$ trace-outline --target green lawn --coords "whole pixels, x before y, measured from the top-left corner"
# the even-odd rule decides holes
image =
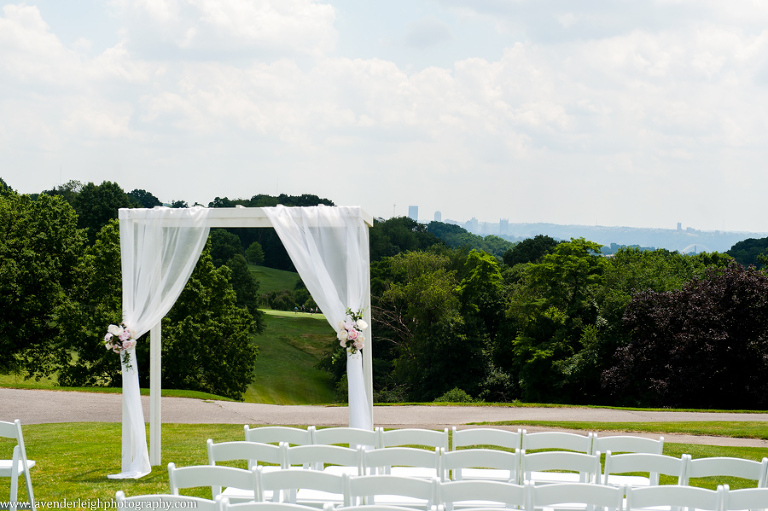
[[[337,347],[334,332],[323,315],[264,310],[266,327],[264,333],[253,338],[260,351],[255,366],[255,379],[246,392],[245,401],[273,404],[316,404],[333,403],[334,391],[330,375],[315,368],[323,353]]]
[[[248,266],[254,278],[259,281],[259,293],[262,294],[274,291],[278,291],[283,289],[294,290],[297,283],[301,280],[298,273],[260,266],[252,265]]]
[[[205,443],[208,437],[217,442],[243,439],[242,424],[225,425],[215,424],[163,424],[162,466],[155,467],[150,475],[138,480],[109,480],[106,475],[120,472],[120,423],[67,423],[57,424],[24,425],[24,435],[29,457],[38,463],[31,472],[36,499],[48,503],[81,500],[80,507],[71,505],[69,509],[95,507],[99,498],[103,505],[112,499],[117,490],[123,490],[127,496],[154,493],[168,493],[169,489],[166,465],[172,461],[179,467],[207,463]],[[722,447],[666,443],[663,453],[675,457],[687,452],[695,457],[730,456],[759,460],[768,455],[768,448]],[[736,479],[702,480],[693,481],[694,485],[712,488],[725,482],[733,488],[747,487],[748,482]],[[0,486],[0,502],[7,500],[9,491],[6,483]],[[8,442],[0,441],[0,457],[4,456],[10,447]],[[185,493],[210,498],[204,489]],[[27,497],[22,483],[19,498]]]
[[[498,422],[480,422],[475,424],[494,426],[537,426],[592,431],[612,431],[657,433],[661,435],[666,434],[682,434],[739,438],[751,438],[768,440],[768,422],[742,421],[688,421],[666,422],[585,422],[563,421],[502,421]]]

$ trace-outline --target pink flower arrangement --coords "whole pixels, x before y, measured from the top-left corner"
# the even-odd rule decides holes
[[[123,362],[128,369],[132,368],[130,361],[130,354],[126,351],[135,347],[136,341],[133,337],[133,331],[124,324],[117,325],[109,324],[108,331],[104,338],[105,344],[105,348],[121,355]]]
[[[339,340],[340,346],[353,355],[363,348],[365,339],[362,332],[368,327],[367,323],[362,319],[363,309],[353,313],[348,307],[347,314],[351,318],[346,321],[339,321],[338,328],[337,339]]]

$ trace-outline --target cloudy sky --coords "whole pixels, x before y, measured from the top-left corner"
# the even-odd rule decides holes
[[[316,194],[340,205],[361,205],[375,216],[405,215],[409,205],[419,205],[421,219],[429,220],[438,209],[444,219],[523,222],[543,222],[674,228],[677,223],[704,230],[768,231],[768,140],[768,1],[745,0],[329,0],[0,0],[0,177],[19,192],[34,193],[70,180],[119,183],[126,191],[143,187],[165,202],[178,199],[206,204],[215,197],[246,198],[259,193]]]

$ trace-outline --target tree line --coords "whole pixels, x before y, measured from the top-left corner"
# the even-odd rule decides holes
[[[482,238],[435,221],[425,226],[405,217],[376,222],[370,231],[374,386],[377,401],[483,400],[489,402],[523,401],[613,405],[739,408],[767,408],[768,384],[762,376],[768,368],[768,276],[764,270],[741,264],[728,254],[706,253],[689,256],[670,251],[623,248],[604,258],[598,244],[580,238],[562,242],[542,235],[514,244],[495,237]],[[119,234],[116,219],[119,207],[153,207],[161,202],[146,190],[123,191],[116,183],[69,183],[33,196],[18,194],[0,179],[0,359],[0,371],[15,371],[35,377],[56,374],[61,385],[119,385],[119,361],[102,347],[106,325],[120,321],[121,288]],[[289,259],[272,229],[214,229],[189,283],[163,323],[163,386],[186,388],[240,398],[250,382],[257,350],[251,338],[264,327],[259,307],[293,308],[312,300],[304,287],[261,296],[247,265],[255,262],[281,269],[293,269]],[[254,196],[250,199],[216,198],[208,207],[334,204],[317,196]],[[344,360],[329,333],[329,352],[320,365],[335,376],[341,397],[345,394]],[[148,378],[148,343],[139,342],[137,356],[141,378]],[[765,253],[750,256],[759,264],[766,264]],[[752,253],[761,240],[747,240]],[[188,206],[184,201],[171,201],[177,207]]]
[[[768,369],[768,273],[753,266],[745,267],[726,254],[710,253],[687,255],[669,251],[622,248],[610,257],[602,256],[600,245],[581,238],[560,242],[543,235],[517,243],[499,258],[480,250],[445,245],[425,227],[402,218],[389,220],[371,230],[372,255],[382,233],[391,231],[389,253],[372,261],[373,370],[376,399],[383,401],[477,400],[492,402],[514,401],[608,405],[754,409],[768,407],[768,381],[761,377]],[[323,364],[344,385],[341,357],[327,357]],[[404,239],[403,250],[396,253],[397,239]]]

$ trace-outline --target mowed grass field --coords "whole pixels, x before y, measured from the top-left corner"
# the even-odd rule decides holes
[[[332,403],[335,396],[330,374],[315,368],[324,353],[338,346],[335,340],[335,333],[323,315],[264,310],[266,327],[263,333],[253,338],[253,343],[259,347],[259,353],[254,370],[254,380],[246,392],[244,401],[272,404],[319,404]]]

